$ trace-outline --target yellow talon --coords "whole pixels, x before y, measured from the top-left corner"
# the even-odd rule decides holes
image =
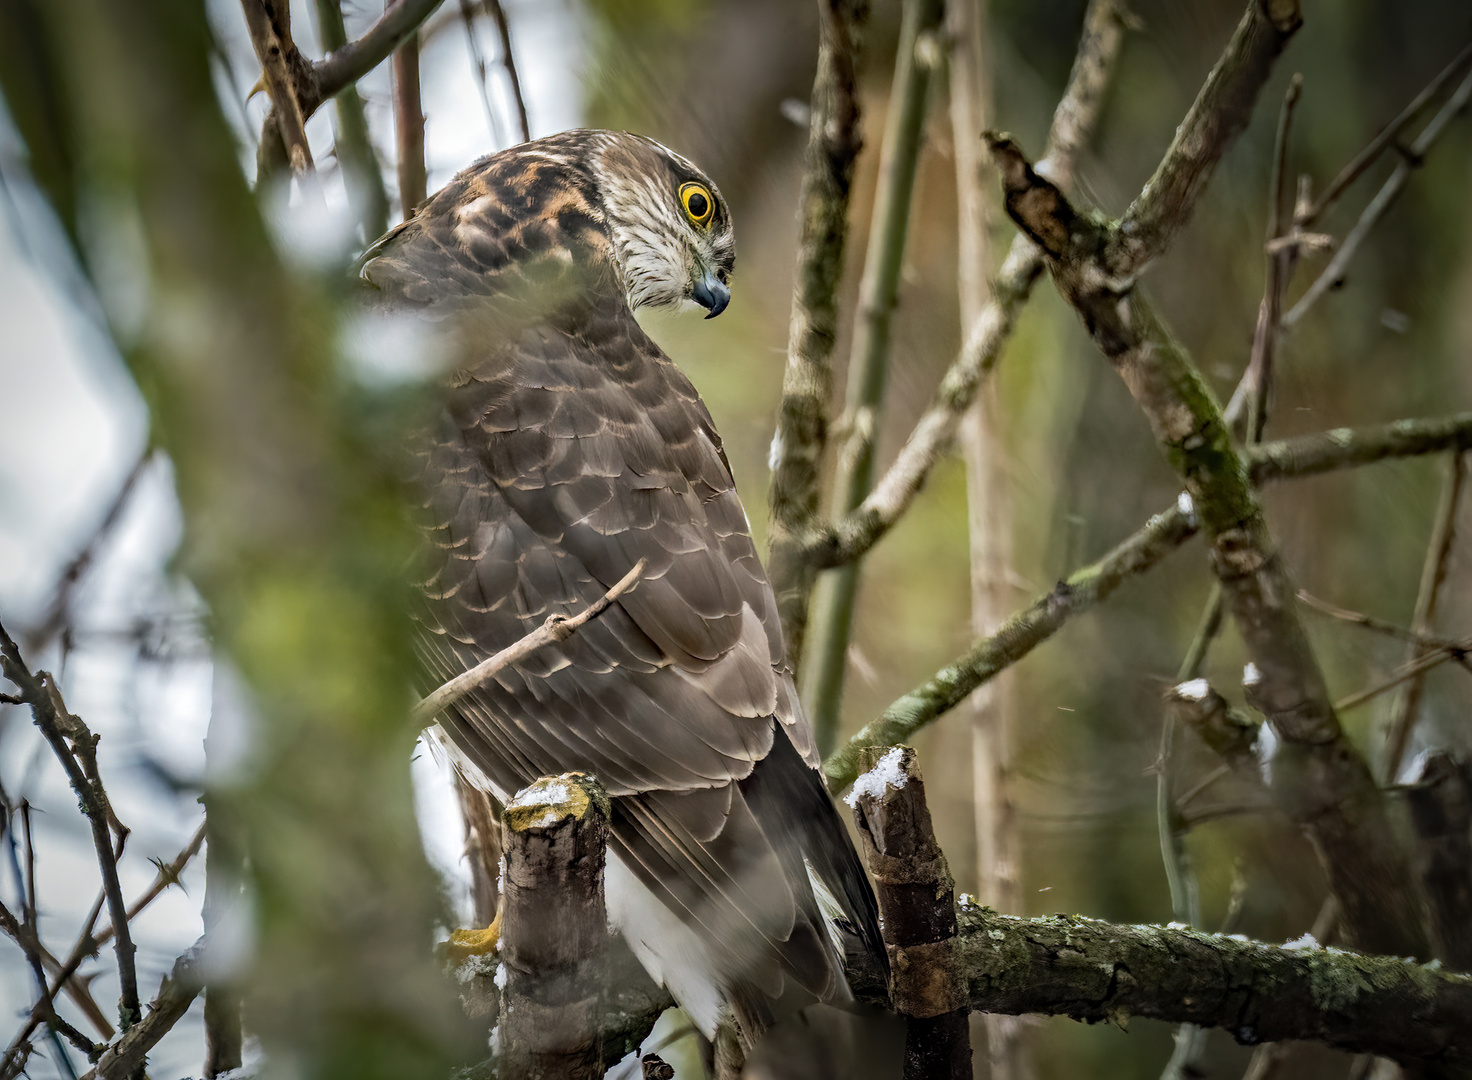
[[[489,956],[498,952],[501,927],[501,915],[499,911],[490,925],[483,929],[452,929],[449,939],[442,948],[446,960],[458,966],[472,957]]]

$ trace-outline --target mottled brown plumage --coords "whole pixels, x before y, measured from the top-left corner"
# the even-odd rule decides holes
[[[526,143],[473,165],[367,253],[362,274],[376,304],[417,311],[447,328],[461,363],[437,431],[422,455],[431,556],[421,620],[422,653],[430,683],[446,680],[523,636],[553,613],[575,614],[597,599],[642,557],[649,565],[637,588],[567,641],[534,654],[446,713],[441,726],[469,774],[502,799],[539,776],[580,769],[597,775],[614,799],[609,911],[636,951],[710,1033],[722,1006],[731,1006],[750,1039],[781,1009],[812,1000],[846,1001],[843,961],[883,965],[872,893],[816,769],[817,757],[787,669],[775,604],[711,418],[692,385],[636,323],[632,308],[694,300],[718,314],[734,259],[729,216],[713,184],[689,163],[649,139],[583,130]],[[631,898],[617,895],[616,862],[637,885]]]

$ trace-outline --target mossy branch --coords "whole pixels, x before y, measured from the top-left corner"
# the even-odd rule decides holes
[[[1069,619],[1094,607],[1130,578],[1145,573],[1193,536],[1199,527],[1193,500],[1184,497],[1172,508],[1156,516],[1096,563],[1078,570],[1007,620],[997,633],[976,643],[970,651],[900,698],[825,760],[824,769],[830,791],[842,791],[856,778],[861,748],[890,745],[910,740],[915,732],[962,702],[976,688],[1047,640]],[[1263,444],[1244,454],[1248,474],[1255,484],[1314,475],[1385,460],[1472,446],[1472,412],[1445,418],[1399,421],[1357,429],[1342,429]]]
[[[1254,689],[1254,702],[1269,719],[1282,744],[1272,786],[1279,804],[1314,840],[1355,944],[1379,951],[1425,956],[1429,945],[1421,907],[1383,798],[1364,759],[1343,734],[1321,670],[1293,607],[1294,587],[1266,523],[1243,458],[1236,449],[1219,405],[1184,349],[1170,335],[1132,281],[1115,276],[1106,256],[1122,228],[1075,210],[1057,187],[1038,175],[1012,139],[991,136],[992,154],[1001,171],[1008,214],[1049,252],[1049,268],[1062,296],[1077,310],[1099,349],[1117,370],[1150,423],[1161,449],[1185,482],[1210,543],[1210,561],[1249,655],[1262,675]]]

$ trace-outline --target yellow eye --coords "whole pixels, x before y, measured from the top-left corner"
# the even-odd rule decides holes
[[[714,209],[714,199],[708,188],[698,182],[686,182],[679,189],[679,198],[690,220],[697,225],[703,226],[710,222]]]

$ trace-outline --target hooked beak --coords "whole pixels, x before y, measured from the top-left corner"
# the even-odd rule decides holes
[[[714,318],[726,309],[730,300],[730,292],[727,286],[718,279],[712,271],[706,271],[693,285],[692,296],[693,300],[708,311],[707,319]]]

